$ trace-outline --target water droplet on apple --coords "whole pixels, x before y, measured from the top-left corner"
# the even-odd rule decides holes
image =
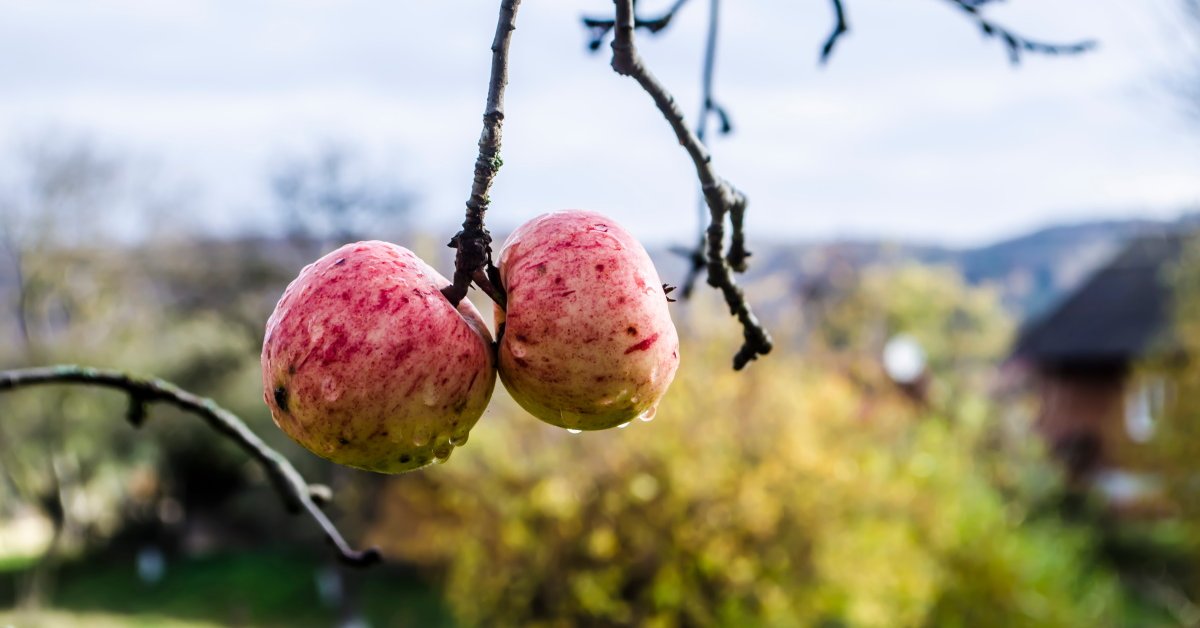
[[[419,430],[414,433],[413,438],[413,442],[414,446],[419,447],[423,447],[429,443],[430,439],[430,435],[424,431]]]
[[[582,430],[570,428],[568,428],[567,431],[572,434],[578,434],[582,432]]]
[[[450,438],[450,444],[456,447],[460,447],[466,444],[468,440],[469,433],[463,433],[459,435],[455,435]]]
[[[445,463],[449,458],[454,448],[448,443],[438,447],[434,452],[434,462],[440,464]]]
[[[644,422],[649,422],[653,420],[656,414],[657,410],[657,406],[652,406],[641,414],[638,418]]]
[[[509,348],[511,353],[514,357],[519,358],[526,356],[527,351],[524,345],[514,340],[509,342]]]

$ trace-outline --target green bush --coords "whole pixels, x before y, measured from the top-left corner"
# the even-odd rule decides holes
[[[1032,506],[1052,488],[1054,473],[1028,448],[996,449],[991,408],[982,400],[960,403],[956,417],[921,408],[877,381],[865,396],[861,378],[780,353],[740,374],[727,369],[727,342],[685,345],[680,375],[652,423],[577,436],[542,424],[502,399],[450,464],[393,482],[374,535],[393,554],[445,568],[449,601],[463,623],[495,625],[805,626],[812,625],[884,626],[1101,625],[1119,600],[1113,578],[1091,564],[1089,535],[1051,518],[1033,516]]]

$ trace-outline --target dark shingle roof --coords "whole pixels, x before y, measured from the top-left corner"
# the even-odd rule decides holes
[[[1097,271],[1078,289],[1045,315],[1025,327],[1019,336],[1014,355],[1040,363],[1062,364],[1123,363],[1144,355],[1165,340],[1172,302],[1168,271],[1180,258],[1185,239],[1182,234],[1160,234],[1135,238],[1111,261]]]

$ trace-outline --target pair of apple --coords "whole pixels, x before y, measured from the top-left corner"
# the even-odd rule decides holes
[[[307,449],[336,463],[378,472],[397,473],[447,459],[455,447],[462,445],[489,402],[497,374],[518,404],[543,421],[572,430],[604,430],[653,413],[679,364],[677,334],[669,314],[663,286],[645,249],[616,222],[593,212],[571,210],[545,214],[521,226],[505,241],[498,267],[507,295],[507,310],[495,307],[496,344],[477,309],[465,298],[454,308],[440,290],[451,283],[406,248],[375,240],[345,245],[304,268],[284,293],[268,321],[261,359],[265,399],[278,426]]]

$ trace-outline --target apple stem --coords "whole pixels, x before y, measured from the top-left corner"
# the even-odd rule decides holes
[[[491,46],[492,60],[488,91],[472,186],[466,206],[466,216],[461,229],[451,240],[449,246],[457,249],[453,283],[441,291],[455,307],[466,295],[472,281],[503,308],[506,304],[505,293],[492,264],[491,236],[483,222],[490,202],[489,193],[493,181],[503,162],[500,155],[504,109],[504,92],[508,82],[508,53],[520,0],[502,0],[494,38]]]
[[[297,513],[304,511],[321,527],[327,538],[335,547],[342,562],[354,566],[367,566],[381,561],[382,557],[378,549],[356,550],[350,547],[336,527],[320,508],[318,502],[326,502],[331,496],[328,489],[309,485],[286,457],[273,449],[252,432],[239,417],[208,399],[190,392],[162,379],[141,377],[118,371],[97,369],[75,365],[58,365],[45,367],[0,371],[0,392],[36,385],[67,384],[101,387],[123,391],[129,396],[131,410],[127,418],[138,428],[147,416],[147,406],[153,403],[164,403],[199,417],[218,433],[232,440],[261,465],[290,512]]]

